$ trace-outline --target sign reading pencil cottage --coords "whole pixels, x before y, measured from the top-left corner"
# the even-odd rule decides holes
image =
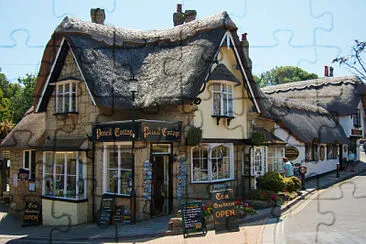
[[[93,128],[93,140],[97,142],[129,141],[135,140],[150,141],[177,142],[181,141],[182,122],[173,122],[171,123],[163,121],[150,121],[138,120],[133,124],[132,122],[110,123],[106,124],[96,125]]]

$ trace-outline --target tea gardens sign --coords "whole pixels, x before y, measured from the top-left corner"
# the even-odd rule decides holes
[[[176,142],[181,140],[182,127],[182,122],[147,121],[149,120],[139,120],[133,123],[129,121],[125,122],[102,124],[93,126],[93,141],[102,142],[128,141],[132,141],[133,139],[137,141],[157,141],[172,142]]]
[[[293,146],[287,146],[285,149],[285,157],[289,159],[287,160],[293,161],[291,160],[295,160],[299,155],[299,152],[297,148]]]

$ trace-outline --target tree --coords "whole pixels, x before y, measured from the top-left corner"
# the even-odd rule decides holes
[[[254,79],[259,85],[261,87],[272,85],[276,85],[282,83],[286,83],[305,80],[314,79],[318,78],[317,74],[312,73],[308,73],[308,72],[298,67],[292,66],[283,66],[277,67],[276,65],[276,67],[272,69],[261,74],[260,77],[254,77]]]
[[[355,44],[352,48],[352,54],[345,56],[338,57],[333,60],[333,63],[339,63],[340,66],[344,65],[345,66],[354,74],[360,77],[361,79],[365,81],[366,79],[366,72],[365,65],[363,59],[365,55],[366,42],[365,41],[361,41],[355,40]]]
[[[18,82],[22,89],[18,90],[14,89],[14,94],[12,98],[11,99],[12,103],[11,108],[12,112],[13,122],[17,123],[21,120],[25,112],[32,106],[33,98],[33,92],[35,84],[36,77],[32,75],[26,74],[26,77],[22,78],[18,78]]]

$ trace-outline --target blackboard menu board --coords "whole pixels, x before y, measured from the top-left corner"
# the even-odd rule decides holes
[[[24,210],[23,221],[23,226],[41,225],[42,223],[42,212],[41,203],[40,203],[36,201],[26,201],[26,205]]]
[[[226,232],[239,231],[238,218],[235,211],[235,205],[233,191],[232,189],[223,190],[215,191],[211,192],[212,196],[213,209],[214,219],[215,232]]]
[[[113,224],[123,223],[124,213],[124,207],[122,206],[115,206],[113,216],[113,221],[112,219]]]
[[[202,209],[202,203],[200,202],[190,202],[192,203],[183,204],[182,207],[183,232],[184,237],[188,237],[188,233],[195,232],[200,232],[205,233],[206,229],[205,222]]]
[[[100,208],[99,216],[98,225],[107,226],[111,223],[111,219],[114,207],[114,196],[110,195],[103,195],[102,198]]]

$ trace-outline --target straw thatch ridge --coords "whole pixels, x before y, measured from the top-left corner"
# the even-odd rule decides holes
[[[344,77],[329,77],[318,79],[295,82],[265,87],[261,89],[265,94],[275,98],[280,97],[287,100],[296,101],[300,101],[304,104],[310,104],[322,107],[335,116],[344,116],[353,114],[362,98],[365,91],[365,85],[361,80],[354,76],[346,76]]]
[[[45,113],[35,113],[33,107],[27,111],[22,119],[11,131],[5,138],[2,142],[0,146],[3,148],[33,149],[37,148],[43,144],[44,139],[45,127]]]

